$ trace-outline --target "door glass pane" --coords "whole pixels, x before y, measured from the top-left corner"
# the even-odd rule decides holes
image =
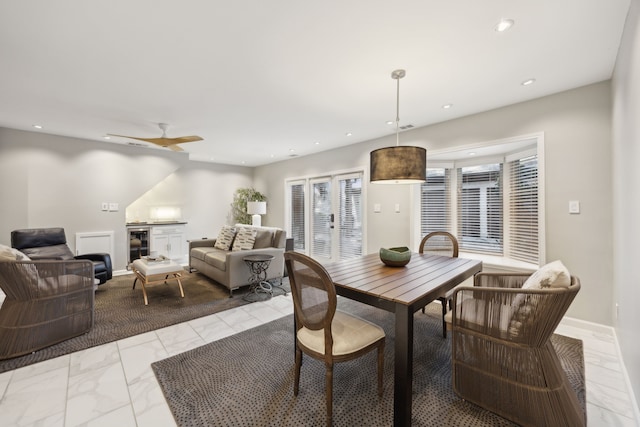
[[[305,222],[304,199],[304,184],[295,184],[290,186],[290,198],[291,210],[290,214],[291,222],[290,226],[291,232],[291,236],[294,240],[294,249],[297,250],[304,251],[305,247]]]
[[[340,202],[338,227],[339,227],[339,260],[357,257],[362,255],[362,182],[361,178],[339,179],[340,193],[339,204]]]
[[[331,185],[329,181],[323,182],[315,182],[312,186],[312,248],[311,257],[318,257],[331,258],[331,253],[332,242],[331,233],[332,220],[331,191]]]

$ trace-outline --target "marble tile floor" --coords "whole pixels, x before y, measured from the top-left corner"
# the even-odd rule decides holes
[[[270,299],[125,339],[0,374],[0,426],[122,426],[153,427],[176,426],[150,366],[152,362],[180,353],[292,313],[291,294]],[[558,333],[584,340],[588,422],[588,426],[637,426],[635,410],[619,354],[613,329],[568,319],[559,326]]]

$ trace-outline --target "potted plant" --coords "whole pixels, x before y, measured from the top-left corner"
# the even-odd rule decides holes
[[[247,202],[258,201],[267,201],[266,196],[253,188],[238,188],[234,194],[234,199],[231,205],[232,211],[231,213],[235,223],[250,224],[252,223],[252,217],[247,212]]]

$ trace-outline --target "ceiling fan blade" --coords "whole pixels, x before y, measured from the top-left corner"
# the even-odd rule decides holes
[[[172,140],[176,142],[173,143],[183,143],[199,141],[203,140],[203,138],[199,136],[194,135],[190,136],[186,136],[173,138],[167,138]]]
[[[180,147],[176,145],[176,144],[200,141],[204,138],[195,135],[172,138],[165,137],[155,138],[145,138],[122,135],[112,134],[107,135],[126,138],[138,140],[155,144],[163,147],[167,147],[174,151],[185,151]]]

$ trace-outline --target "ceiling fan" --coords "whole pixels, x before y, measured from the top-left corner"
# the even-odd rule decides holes
[[[174,151],[183,151],[183,149],[176,144],[199,141],[203,140],[203,138],[195,135],[172,138],[167,137],[166,132],[169,125],[165,123],[159,123],[158,125],[163,132],[162,136],[158,138],[144,138],[121,135],[111,134],[107,135],[127,138],[134,139],[151,143],[164,147],[166,147]]]

